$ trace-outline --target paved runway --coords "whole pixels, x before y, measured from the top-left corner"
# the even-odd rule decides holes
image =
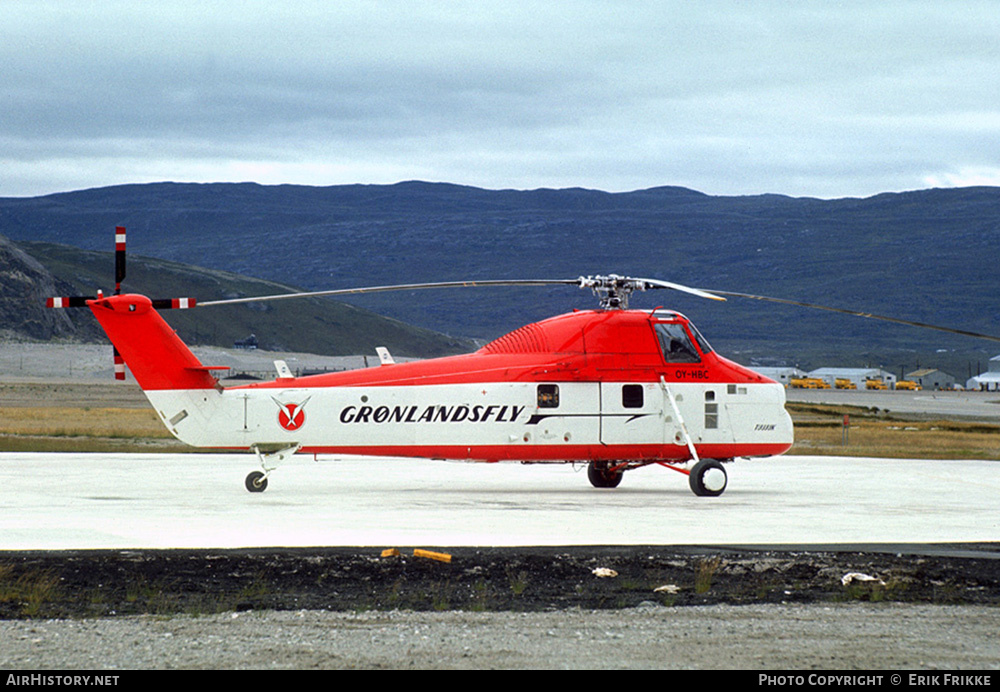
[[[1000,422],[1000,392],[960,391],[902,391],[898,390],[884,391],[854,390],[814,390],[790,388],[785,391],[789,402],[818,403],[867,407],[875,407],[883,411],[922,416],[928,418],[945,418],[959,420],[976,420],[995,424]]]
[[[299,456],[273,473],[267,492],[252,495],[243,488],[243,477],[257,466],[253,456],[189,454],[112,455],[2,453],[0,457],[0,550],[319,546],[714,545],[978,542],[1000,540],[1000,462],[901,460],[789,456],[728,464],[729,488],[720,498],[699,498],[690,493],[685,476],[656,466],[627,473],[619,489],[601,491],[590,487],[584,470],[566,466],[482,465],[395,459],[317,461]]]

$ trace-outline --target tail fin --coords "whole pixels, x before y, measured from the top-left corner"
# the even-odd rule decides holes
[[[150,299],[142,295],[124,294],[86,301],[89,307],[143,390],[190,389],[209,389],[217,386],[217,381],[209,372],[212,368],[204,366],[155,310]]]

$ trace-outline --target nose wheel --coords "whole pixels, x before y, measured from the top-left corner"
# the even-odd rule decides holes
[[[260,471],[253,471],[248,474],[245,481],[246,488],[249,492],[256,493],[263,492],[267,486],[267,479],[266,474]]]

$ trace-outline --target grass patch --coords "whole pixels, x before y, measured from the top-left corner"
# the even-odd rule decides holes
[[[528,584],[528,575],[526,571],[522,570],[516,570],[507,569],[507,577],[510,585],[511,593],[515,596],[519,596],[523,594],[527,588]]]
[[[177,452],[194,450],[175,439],[164,426],[151,408],[79,407],[61,406],[16,407],[0,407],[0,451],[9,452]]]
[[[137,437],[163,439],[172,437],[152,409],[71,407],[0,407],[0,433],[12,436],[131,438]]]
[[[875,581],[869,582],[857,582],[847,585],[839,595],[834,597],[834,601],[841,602],[861,601],[876,602],[892,602],[905,600],[907,585],[907,581],[896,579],[891,579],[886,582]]]
[[[0,565],[0,603],[12,606],[17,610],[22,617],[35,618],[42,614],[46,605],[59,596],[59,576],[47,570],[34,570],[16,575],[11,567],[6,565]]]
[[[695,578],[695,593],[700,594],[707,594],[711,589],[715,575],[722,563],[721,557],[713,557],[713,558],[702,560],[698,566]]]
[[[986,423],[943,420],[909,420],[871,408],[809,404],[787,404],[795,426],[795,441],[790,454],[857,456],[892,458],[955,459],[1000,459],[1000,426]],[[851,416],[846,446],[844,442],[843,415]]]

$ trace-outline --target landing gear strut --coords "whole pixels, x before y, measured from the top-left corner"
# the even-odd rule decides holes
[[[254,471],[248,474],[245,480],[245,486],[248,491],[254,493],[263,492],[267,487],[267,478],[271,471],[278,467],[284,460],[299,450],[301,445],[297,443],[289,444],[253,444],[250,449],[255,452],[264,471]]]

